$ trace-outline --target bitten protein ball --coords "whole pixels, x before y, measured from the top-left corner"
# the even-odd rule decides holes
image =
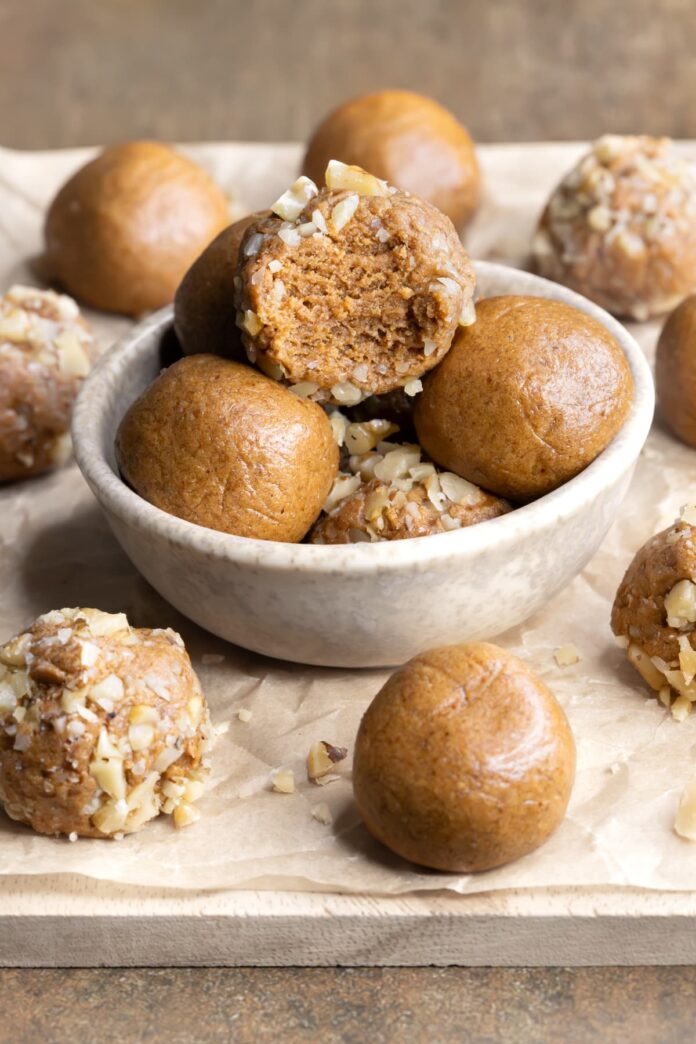
[[[385,420],[374,421],[346,424],[340,438],[347,459],[324,506],[324,513],[310,534],[310,543],[327,544],[381,541],[425,536],[452,531],[499,516],[510,510],[510,505],[499,498],[490,495],[455,474],[438,471],[432,463],[422,461],[418,445],[393,443],[385,440],[395,427]],[[333,414],[332,423],[338,431],[337,415]]]
[[[338,471],[338,450],[327,415],[317,404],[304,400],[248,366],[210,355],[195,355],[180,360],[165,370],[128,410],[117,432],[116,455],[123,478],[145,499],[165,511],[199,525],[245,537],[292,542],[301,540],[318,516]]]
[[[523,501],[548,493],[581,472],[612,440],[628,415],[634,386],[629,366],[617,342],[599,322],[563,303],[537,297],[503,296],[477,301],[477,322],[461,332],[438,368],[426,378],[415,408],[415,424],[420,444],[434,462],[497,495]]]
[[[613,631],[627,651],[628,659],[665,705],[672,708],[672,715],[681,719],[687,716],[696,697],[696,539],[696,506],[688,505],[673,525],[650,539],[637,552],[618,589],[612,609],[611,624]]]
[[[240,244],[248,226],[262,215],[250,214],[223,230],[195,261],[184,277],[177,290],[174,301],[174,327],[184,355],[210,353],[241,360],[246,359],[239,329],[236,323],[236,312],[234,304],[234,282],[236,275]]]
[[[643,320],[671,311],[685,295],[696,289],[696,167],[677,153],[669,139],[607,135],[595,142],[590,152],[569,172],[552,194],[543,213],[532,247],[538,273],[575,289],[617,315]]]
[[[43,272],[87,305],[105,311],[136,315],[170,304],[187,269],[229,221],[229,207],[224,194],[201,167],[162,143],[140,141],[109,147],[71,176],[56,195],[47,213],[44,230],[45,250],[41,265]]]
[[[13,286],[0,300],[0,482],[36,475],[65,463],[70,455],[69,429],[72,406],[83,379],[89,371],[95,350],[92,336],[74,301],[69,297],[29,287]]]
[[[492,644],[476,643],[438,648],[416,657],[391,676],[372,702],[360,724],[354,753],[353,788],[358,809],[371,835],[403,858],[439,870],[464,873],[487,870],[513,861],[539,847],[562,822],[576,772],[573,736],[562,708],[540,678],[515,656]]]
[[[411,395],[420,390],[419,378],[443,358],[459,325],[474,322],[474,272],[450,220],[425,201],[396,190],[362,170],[332,160],[326,171],[326,187],[320,191],[308,178],[301,178],[274,204],[271,217],[254,222],[246,232],[241,249],[237,297],[238,318],[249,360],[275,379],[297,386],[297,393],[318,401],[350,406],[369,396],[402,387]]]
[[[206,703],[180,636],[171,630],[131,628],[124,614],[109,614],[93,609],[55,609],[38,618],[31,627],[0,647],[0,800],[9,816],[43,834],[109,838],[137,831],[161,812],[172,814],[176,826],[185,826],[200,817],[193,804],[203,793],[207,764],[210,726]]]
[[[480,174],[473,141],[466,130],[449,111],[431,99],[409,91],[384,90],[350,100],[328,115],[311,137],[303,163],[303,173],[316,182],[320,182],[329,161],[333,158],[371,171],[378,177],[431,203],[449,217],[458,229],[466,224],[476,208],[480,193]]]
[[[655,378],[658,410],[665,423],[676,436],[689,446],[696,447],[696,295],[692,295],[683,301],[667,319],[659,338],[656,356]]]

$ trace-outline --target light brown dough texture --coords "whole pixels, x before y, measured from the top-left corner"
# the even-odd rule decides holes
[[[210,743],[210,724],[206,704],[181,638],[172,630],[131,628],[124,614],[111,614],[92,609],[62,609],[43,614],[30,627],[0,648],[0,798],[9,816],[43,834],[73,834],[86,837],[106,837],[137,831],[162,811],[172,813],[177,825],[187,825],[195,816],[190,805],[202,794]]]
[[[435,869],[460,873],[481,871],[512,862],[541,845],[563,820],[576,769],[574,741],[565,714],[547,687],[520,659],[488,642],[439,648],[415,657],[388,680],[363,716],[356,741],[353,782],[356,803],[369,831],[401,857]]]
[[[696,175],[693,164],[677,152],[669,140],[640,136],[606,135],[596,141],[587,155],[569,172],[553,192],[544,211],[532,246],[536,269],[542,275],[573,288],[615,314],[642,320],[670,311],[687,294],[696,289]]]
[[[89,371],[95,352],[93,338],[74,301],[66,296],[30,287],[14,286],[0,298],[0,482],[24,478],[50,470],[66,462],[70,455],[69,427],[73,403],[83,380]]]
[[[398,192],[364,196],[355,191],[323,189],[309,202],[292,227],[275,215],[254,222],[246,232],[241,250],[237,306],[249,359],[271,376],[295,385],[307,384],[307,397],[349,406],[366,397],[402,387],[434,367],[448,350],[463,313],[471,309],[475,277],[469,260],[449,219],[421,199]],[[336,208],[343,204],[355,206],[345,224],[338,221]],[[318,230],[313,218],[319,212],[327,232]]]
[[[619,345],[601,324],[566,304],[536,297],[503,296],[477,301],[477,322],[459,332],[449,353],[436,370],[426,378],[415,408],[415,426],[422,448],[441,466],[500,496],[525,501],[550,492],[583,470],[609,443],[621,427],[629,411],[633,390],[631,372]]]
[[[44,227],[45,249],[41,270],[84,303],[101,310],[136,316],[170,303],[185,272],[210,242],[229,222],[229,209],[225,196],[201,167],[164,144],[142,141],[109,147],[84,166],[64,184],[49,207]]]
[[[303,172],[316,182],[321,184],[328,161],[334,158],[363,168],[401,189],[417,195],[431,203],[448,216],[457,228],[463,227],[473,214],[480,196],[480,174],[473,141],[466,130],[449,111],[431,99],[409,91],[383,90],[348,101],[328,115],[312,135],[303,163]]]
[[[291,542],[301,540],[319,514],[338,470],[338,451],[327,416],[317,404],[298,398],[285,388],[247,366],[210,355],[192,355],[166,369],[130,408],[119,426],[116,442],[117,459],[124,478],[142,497],[171,514],[209,528],[248,537]]]
[[[667,319],[658,341],[655,373],[658,410],[662,418],[674,434],[689,446],[696,447],[696,294],[684,300]]]
[[[178,288],[174,300],[174,327],[184,355],[210,353],[242,361],[246,358],[237,322],[234,301],[234,286],[240,245],[247,228],[260,215],[250,214],[224,229],[203,252],[188,270]]]

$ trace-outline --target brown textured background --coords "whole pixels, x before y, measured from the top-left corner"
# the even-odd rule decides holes
[[[610,129],[696,137],[696,2],[690,0],[229,0],[0,0],[0,145],[22,148],[47,148],[151,136],[175,140],[301,140],[326,110],[350,95],[384,86],[407,86],[435,96],[451,108],[481,141],[589,138]],[[367,969],[363,970],[281,969],[0,971],[0,1042],[145,1041],[189,1042],[240,1041],[400,1042],[585,1041],[679,1044],[693,1037],[695,991],[693,969]]]
[[[304,138],[320,115],[347,96],[383,86],[408,86],[433,95],[451,107],[481,141],[586,138],[607,130],[652,132],[696,137],[696,61],[696,2],[687,0],[186,0],[0,0],[0,144],[25,148],[97,143],[144,135],[181,140],[292,140]]]

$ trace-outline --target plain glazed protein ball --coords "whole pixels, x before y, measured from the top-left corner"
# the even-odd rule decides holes
[[[457,228],[463,227],[473,214],[480,196],[480,174],[474,144],[467,131],[450,112],[433,100],[410,91],[384,90],[348,101],[327,116],[311,137],[303,163],[303,173],[319,184],[328,163],[333,158],[371,171],[378,177],[431,203],[449,217]]]
[[[41,270],[84,303],[96,309],[136,316],[170,303],[181,280],[192,263],[229,222],[229,208],[225,196],[202,168],[166,145],[147,141],[110,146],[74,174],[62,187],[49,207],[44,227],[45,249]]]
[[[250,214],[223,230],[195,261],[184,277],[176,292],[174,303],[174,327],[184,355],[208,353],[239,360],[246,359],[239,328],[236,323],[236,311],[234,305],[234,285],[241,242],[248,226],[262,215]]]
[[[696,535],[696,507],[690,505],[683,510],[680,518],[670,527],[654,536],[636,553],[618,589],[612,609],[611,622],[612,630],[626,650],[628,659],[673,715],[681,720],[689,714],[696,697]]]
[[[540,297],[504,296],[477,301],[477,322],[459,334],[446,358],[426,380],[415,407],[415,424],[420,444],[435,463],[500,496],[524,502],[549,492],[581,472],[610,442],[622,426],[630,407],[634,387],[628,364],[617,342],[598,321],[565,304]]]
[[[70,454],[69,428],[72,406],[83,379],[90,369],[94,352],[94,342],[75,302],[69,297],[29,287],[13,286],[0,300],[0,482],[32,476],[52,469],[66,462]]]
[[[564,711],[542,681],[519,659],[493,644],[474,643],[439,648],[419,655],[393,674],[371,703],[360,724],[355,747],[353,785],[357,807],[370,833],[399,856],[432,869],[462,873],[483,871],[512,862],[540,846],[560,825],[567,807],[575,772],[575,745]]]
[[[247,537],[288,542],[300,541],[316,519],[337,475],[338,450],[327,415],[314,403],[302,399],[250,367],[210,355],[194,355],[181,360],[165,370],[128,410],[120,425],[116,440],[116,457],[123,477],[141,497],[169,513],[208,528]]]
[[[474,322],[474,271],[449,219],[421,199],[395,190],[365,171],[333,161],[326,170],[327,187],[319,191],[314,183],[302,177],[274,204],[271,216],[251,224],[242,242],[237,297],[238,318],[249,360],[273,378],[298,387],[298,393],[317,401],[353,406],[366,397],[403,387],[409,395],[420,391],[420,377],[446,355],[458,326]]]
[[[432,463],[421,461],[420,446],[386,441],[396,426],[383,419],[359,423],[346,423],[339,440],[344,450],[344,465],[324,506],[324,513],[310,533],[309,542],[317,544],[371,542],[420,537],[452,531],[497,517],[510,510],[510,505],[499,498],[490,495],[455,474],[438,471]],[[335,413],[331,420],[336,432],[338,425]]]
[[[199,817],[193,803],[202,795],[208,762],[210,724],[206,704],[181,638],[172,630],[131,628],[124,614],[111,614],[92,609],[62,609],[43,614],[27,629],[0,648],[0,799],[8,816],[43,834],[104,838],[136,832],[162,812],[173,815],[175,825],[184,827]]]
[[[536,270],[544,276],[573,288],[613,313],[641,321],[671,311],[684,296],[696,289],[696,168],[675,151],[669,139],[607,135],[595,142],[590,152],[566,176],[552,194],[543,213],[532,247]]]
[[[687,445],[696,447],[696,294],[684,300],[668,318],[661,332],[657,347],[655,372],[657,404],[661,417],[673,433]]]

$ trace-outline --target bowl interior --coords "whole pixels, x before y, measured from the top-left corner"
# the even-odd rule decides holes
[[[652,376],[642,351],[628,331],[605,311],[569,289],[529,273],[490,262],[476,262],[478,298],[502,294],[523,294],[563,301],[596,318],[616,338],[627,358],[634,380],[635,394],[627,420],[613,441],[582,473],[551,493],[504,516],[471,527],[425,538],[371,544],[329,545],[292,545],[233,536],[201,527],[169,515],[141,499],[120,479],[114,455],[114,436],[124,412],[160,371],[171,332],[172,308],[167,308],[149,317],[101,358],[82,388],[73,416],[73,438],[78,465],[103,506],[125,521],[134,521],[181,547],[195,545],[209,555],[263,563],[266,568],[293,569],[303,565],[318,570],[395,570],[407,564],[416,568],[427,568],[428,562],[452,553],[455,546],[464,555],[475,554],[481,547],[513,541],[530,528],[547,525],[574,512],[625,474],[637,457],[650,429],[654,405]]]

